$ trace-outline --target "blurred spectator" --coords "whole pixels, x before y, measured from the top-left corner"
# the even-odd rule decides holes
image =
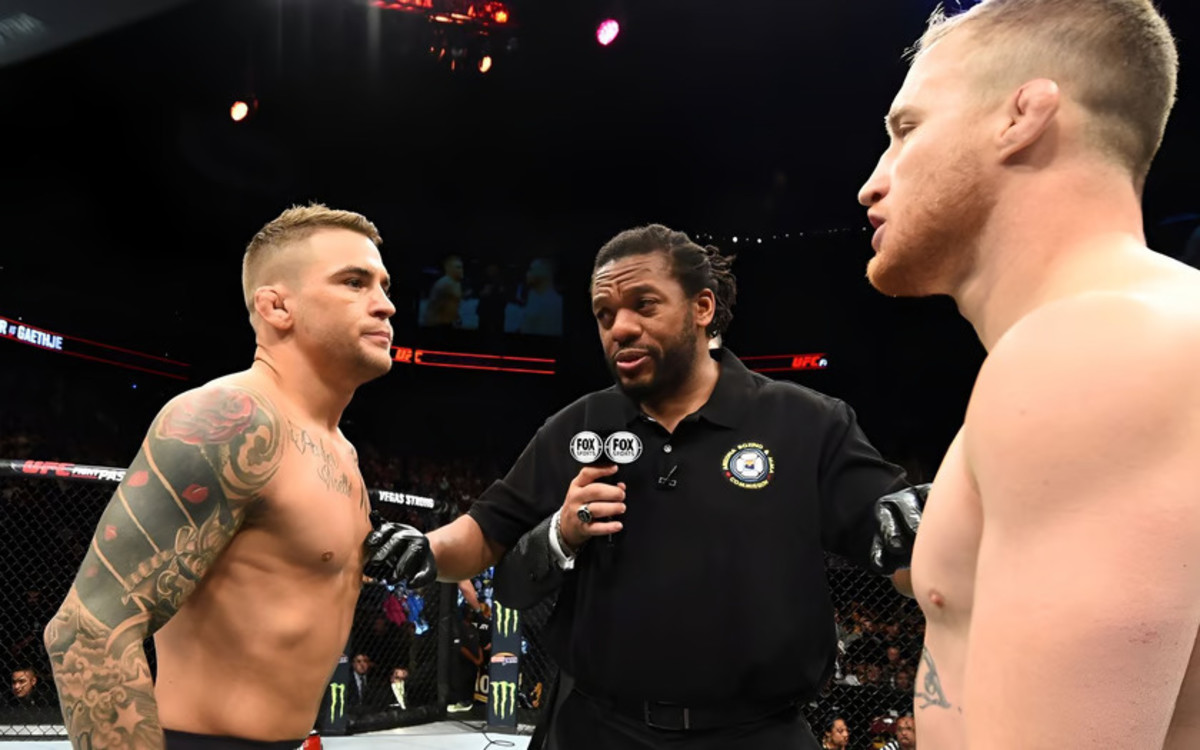
[[[898,715],[912,712],[914,705],[914,683],[915,671],[911,667],[897,672],[891,687],[886,692],[880,695],[878,703],[880,708],[894,712]]]
[[[476,682],[481,670],[485,669],[487,652],[490,652],[490,642],[485,644],[481,641],[480,630],[475,627],[474,621],[478,613],[476,609],[457,607],[451,636],[452,640],[452,656],[448,699],[450,704],[446,709],[451,712],[469,711],[474,705]]]
[[[896,645],[888,645],[886,648],[886,662],[883,666],[883,678],[890,684],[894,684],[897,674],[911,667],[910,662],[904,658],[901,648]]]
[[[914,717],[909,713],[898,718],[894,726],[895,738],[884,745],[880,750],[916,750],[916,734]]]
[[[822,730],[822,748],[825,750],[844,750],[849,746],[850,734],[846,721],[840,717],[836,717],[826,723]]]
[[[27,721],[54,716],[57,712],[57,699],[52,683],[46,683],[39,676],[39,672],[31,665],[23,665],[11,671],[11,689],[5,702],[8,709],[7,714],[19,721],[23,718]]]
[[[408,646],[411,640],[411,628],[406,621],[404,625],[397,624],[383,608],[364,608],[360,606],[356,612],[351,638],[355,651],[371,655],[387,655],[382,666],[385,670],[400,666],[407,667]],[[364,591],[368,589],[373,587],[364,587]]]
[[[562,334],[563,316],[563,303],[562,296],[555,287],[553,266],[549,260],[541,258],[532,261],[527,272],[523,306],[519,331],[524,334],[528,334],[558,336]]]
[[[350,713],[359,715],[384,708],[392,701],[390,682],[386,682],[378,674],[373,661],[367,653],[356,653],[352,660],[352,678],[348,690],[348,708]]]
[[[422,310],[419,324],[424,327],[457,327],[460,323],[460,307],[463,297],[464,264],[460,256],[450,255],[443,260],[443,276],[435,282],[429,292],[427,300],[422,301]]]
[[[876,664],[867,664],[861,666],[861,673],[859,680],[861,685],[873,687],[884,687],[884,681],[882,668]]]
[[[860,664],[882,664],[886,658],[886,648],[883,642],[877,635],[876,624],[874,620],[864,616],[860,621],[858,636],[847,649],[847,659],[853,663]]]

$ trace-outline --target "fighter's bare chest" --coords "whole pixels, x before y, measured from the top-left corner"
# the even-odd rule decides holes
[[[353,449],[349,444],[291,424],[286,449],[259,522],[286,550],[292,563],[331,572],[361,564],[361,544],[370,530],[368,497]]]
[[[949,448],[938,471],[925,507],[912,561],[912,579],[915,597],[929,619],[969,615],[974,591],[974,583],[982,525],[982,506],[970,474],[961,431]]]

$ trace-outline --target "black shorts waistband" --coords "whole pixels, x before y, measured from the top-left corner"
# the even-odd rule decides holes
[[[296,750],[303,745],[305,737],[297,740],[263,741],[223,736],[200,734],[164,729],[164,750]]]
[[[656,729],[674,731],[708,730],[724,728],[771,719],[796,708],[800,702],[799,698],[749,703],[732,703],[696,706],[613,696],[605,696],[576,683],[574,687],[575,691],[599,706]]]

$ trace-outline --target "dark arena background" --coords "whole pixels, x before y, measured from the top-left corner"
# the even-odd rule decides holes
[[[592,258],[606,239],[631,226],[658,221],[737,255],[738,300],[724,344],[754,368],[848,401],[874,445],[918,481],[930,481],[961,420],[984,349],[949,299],[891,299],[872,290],[863,275],[872,236],[856,195],[887,142],[881,121],[907,69],[902,57],[935,7],[929,0],[745,0],[741,2],[495,0],[124,0],[106,3],[0,0],[0,653],[7,679],[32,669],[40,704],[9,702],[0,715],[0,739],[67,748],[41,633],[71,583],[104,507],[161,405],[185,390],[249,365],[255,346],[239,287],[242,253],[253,233],[287,206],[315,201],[365,214],[377,224],[394,291],[394,368],[360,389],[342,421],[380,514],[429,530],[454,520],[508,467],[547,417],[585,393],[610,384],[587,297]],[[556,671],[540,637],[552,601],[516,614],[494,603],[486,575],[469,584],[486,606],[476,615],[453,583],[416,590],[365,584],[340,679],[363,654],[375,683],[397,683],[357,706],[332,689],[318,726],[328,747],[525,747]],[[829,557],[841,645],[838,670],[820,698],[804,708],[814,729],[834,715],[846,718],[852,749],[882,748],[911,704],[924,627],[920,610],[888,585]],[[1200,266],[1200,94],[1200,27],[1192,0],[1160,0],[1182,50],[1179,100],[1145,192],[1145,229],[1150,246]],[[459,327],[423,326],[429,293],[451,256],[462,261],[464,296]],[[520,676],[511,696],[488,685],[492,641],[517,624]],[[756,612],[730,609],[718,587],[678,616],[681,628],[715,629]],[[549,321],[528,314],[538,295],[554,303]],[[1113,341],[1112,368],[1136,367]],[[790,596],[787,572],[779,570],[779,596]]]

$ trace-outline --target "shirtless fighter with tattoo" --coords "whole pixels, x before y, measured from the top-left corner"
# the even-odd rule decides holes
[[[313,726],[325,688],[346,644],[364,572],[422,585],[436,577],[435,569],[411,569],[425,538],[407,526],[374,523],[355,450],[337,427],[357,387],[390,371],[393,306],[388,296],[389,278],[377,248],[380,238],[373,224],[358,214],[315,205],[288,209],[251,240],[243,261],[243,290],[257,344],[252,366],[174,397],[158,414],[102,517],[72,587],[44,633],[67,732],[74,748],[297,748]],[[153,683],[142,642],[154,636],[158,672]]]
[[[912,557],[910,583],[928,622],[914,705],[921,750],[1058,750],[1092,748],[1200,749],[1200,322],[1200,272],[1145,247],[1141,201],[1151,163],[1160,146],[1176,93],[1177,51],[1169,28],[1150,0],[986,0],[953,17],[935,16],[886,120],[891,142],[859,197],[877,229],[867,276],[878,290],[896,296],[950,295],[987,350],[958,437],[952,442],[932,486]]]

